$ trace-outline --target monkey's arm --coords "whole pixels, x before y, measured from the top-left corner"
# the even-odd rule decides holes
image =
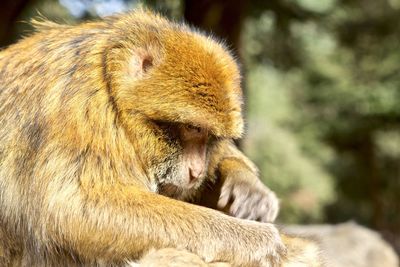
[[[312,240],[282,233],[281,234],[282,239],[287,248],[287,252],[282,261],[281,267],[320,267],[325,266],[323,256],[318,243]],[[167,249],[154,250],[145,256],[140,260],[140,264],[131,263],[127,267],[141,266],[142,267],[156,266],[181,267],[189,266],[204,267],[230,267],[231,265],[223,262],[207,264],[200,258],[196,255],[183,250],[179,250],[170,248],[165,248]]]
[[[137,258],[150,249],[168,247],[188,250],[198,255],[207,261],[221,261],[232,262],[238,265],[261,264],[272,263],[280,258],[282,247],[278,232],[273,225],[240,220],[206,208],[197,206],[140,190],[133,186],[103,184],[96,183],[86,190],[82,186],[76,194],[71,194],[65,202],[65,195],[72,192],[70,188],[65,188],[51,197],[52,201],[48,206],[47,215],[42,224],[42,230],[44,241],[48,237],[54,238],[50,243],[58,244],[68,251],[72,251],[84,259],[90,260],[99,259],[109,259],[116,262]]]
[[[223,211],[236,217],[265,222],[271,222],[275,220],[279,210],[279,202],[274,192],[269,189],[260,181],[257,167],[236,147],[232,141],[223,141],[214,148],[210,164],[211,173],[208,174],[218,177],[214,185],[206,188],[201,197],[200,204],[209,207]]]

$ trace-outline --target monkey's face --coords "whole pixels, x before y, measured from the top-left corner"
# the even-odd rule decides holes
[[[211,139],[207,130],[199,127],[193,126],[189,124],[184,124],[157,122],[156,126],[159,130],[157,134],[161,136],[164,147],[163,151],[168,151],[161,161],[153,162],[153,172],[158,185],[158,192],[167,196],[182,199],[189,197],[192,193],[197,192],[199,187],[204,181],[208,166],[208,146]]]

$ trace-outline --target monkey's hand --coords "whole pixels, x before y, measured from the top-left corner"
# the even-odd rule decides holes
[[[272,224],[268,223],[261,223],[253,221],[247,220],[241,220],[245,224],[247,229],[253,229],[253,233],[248,240],[253,240],[251,245],[247,247],[249,251],[253,251],[254,254],[251,256],[256,258],[255,262],[252,260],[246,263],[245,266],[249,266],[276,267],[281,265],[286,256],[287,252],[286,244],[284,244],[280,233],[276,227]]]
[[[229,158],[224,160],[220,163],[219,170],[221,177],[222,183],[220,196],[217,205],[218,209],[222,210],[235,217],[263,222],[273,222],[277,217],[279,209],[279,201],[274,192],[265,186],[259,179],[255,172],[244,166],[238,166],[242,163],[233,158]]]

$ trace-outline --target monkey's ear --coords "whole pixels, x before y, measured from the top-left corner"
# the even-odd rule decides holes
[[[129,71],[129,75],[133,78],[141,78],[145,74],[152,68],[154,63],[153,62],[154,60],[152,56],[149,52],[139,49],[138,48],[131,56],[129,60],[128,71]]]

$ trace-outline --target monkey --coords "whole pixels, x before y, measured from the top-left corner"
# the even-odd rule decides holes
[[[205,262],[224,262],[233,266],[279,266],[285,258],[286,249],[278,230],[273,224],[265,222],[273,220],[277,213],[276,196],[260,183],[252,163],[233,145],[233,141],[243,135],[242,98],[239,69],[234,58],[221,43],[183,24],[175,23],[149,11],[139,10],[132,12],[74,26],[36,21],[36,32],[4,50],[0,54],[0,197],[1,263],[6,266],[123,266],[128,261],[139,260],[150,251],[168,248],[183,250],[198,256]],[[229,214],[191,203],[203,190],[206,184],[217,182],[217,176],[222,184],[217,208]]]

